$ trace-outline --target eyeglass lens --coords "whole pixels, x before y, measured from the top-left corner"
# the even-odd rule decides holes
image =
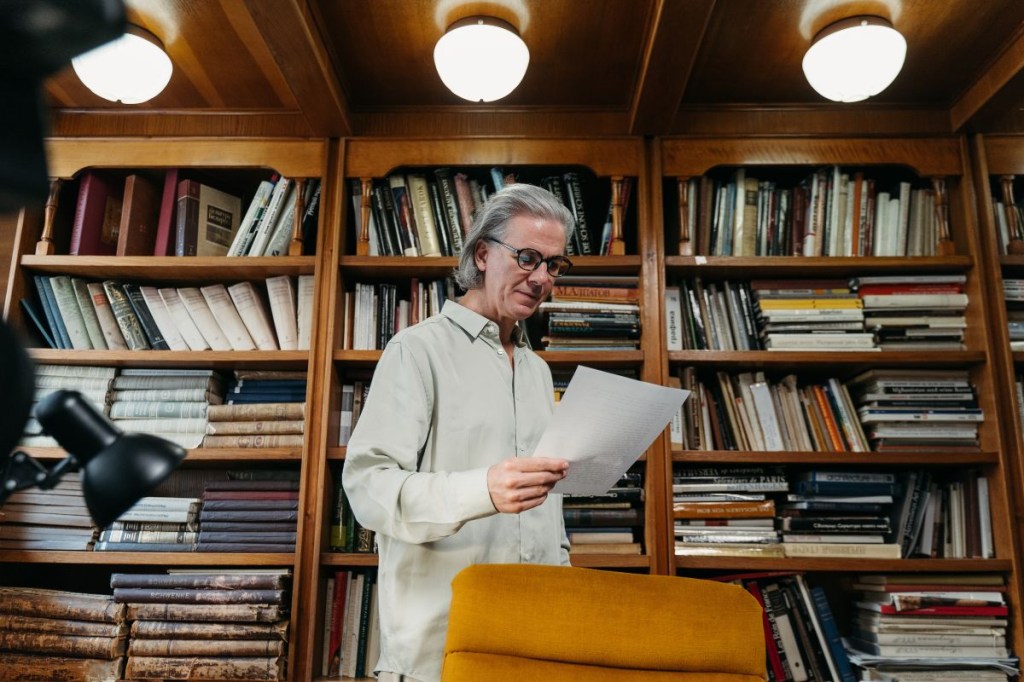
[[[545,260],[538,251],[531,249],[523,249],[519,251],[517,259],[520,267],[527,270],[534,270],[538,268],[543,261],[546,264],[548,271],[552,276],[557,277],[566,273],[571,265],[569,261],[560,256],[556,256]]]

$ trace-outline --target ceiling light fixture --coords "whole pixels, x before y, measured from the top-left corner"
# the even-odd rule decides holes
[[[820,94],[828,99],[839,102],[856,102],[878,94],[892,83],[902,68],[906,54],[906,40],[888,21],[876,16],[857,16],[831,24],[816,35],[803,60],[803,71],[811,86]]]
[[[93,93],[109,101],[136,104],[148,101],[163,91],[170,79],[172,72],[172,62],[164,50],[162,42],[153,34],[135,25],[129,25],[125,34],[119,38],[74,58],[72,62],[74,70],[80,79]]]
[[[452,23],[433,49],[435,66],[442,81],[448,89],[461,98],[476,102],[491,102],[507,96],[518,86],[525,74],[529,61],[529,50],[515,28],[509,23],[493,17],[483,16],[472,16]]]

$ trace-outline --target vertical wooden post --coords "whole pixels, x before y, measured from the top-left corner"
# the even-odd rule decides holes
[[[955,245],[951,239],[948,216],[948,197],[945,178],[934,176],[931,180],[933,188],[935,213],[938,239],[936,246],[936,254],[940,256],[955,255]]]
[[[1024,254],[1024,226],[1021,225],[1020,216],[1016,207],[1013,189],[1014,175],[1001,175],[1000,180],[1004,211],[1009,239],[1007,246],[1007,254],[1016,255]]]
[[[53,255],[55,252],[55,246],[52,240],[52,236],[55,218],[58,205],[59,192],[62,182],[60,178],[53,178],[50,183],[49,194],[45,205],[43,229],[40,239],[36,244],[35,255]]]
[[[293,234],[292,239],[289,245],[288,255],[293,256],[301,256],[303,252],[303,228],[305,208],[304,204],[305,190],[307,178],[295,178],[295,213],[293,223]]]
[[[624,218],[623,193],[623,186],[624,180],[623,176],[613,176],[611,180],[612,200],[611,198],[612,228],[609,250],[609,255],[625,255],[625,246],[622,233]]]
[[[692,239],[692,231],[693,227],[690,223],[690,218],[689,214],[690,210],[689,199],[689,177],[678,177],[677,181],[679,225],[678,254],[684,256],[690,256],[694,255],[694,249]]]
[[[369,227],[372,204],[372,178],[361,178],[361,206],[359,230],[358,238],[356,244],[356,255],[363,256],[369,255]]]

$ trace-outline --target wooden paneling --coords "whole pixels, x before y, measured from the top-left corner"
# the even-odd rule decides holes
[[[176,67],[168,89],[150,102],[130,107],[104,101],[86,90],[69,68],[49,79],[46,90],[55,109],[54,134],[66,136],[296,136],[300,137],[528,135],[803,134],[939,134],[996,125],[1001,132],[1024,126],[1021,43],[1024,32],[1024,4],[1016,0],[900,0],[853,0],[841,3],[816,0],[465,0],[127,0],[129,18],[162,38]],[[815,33],[829,22],[859,13],[888,15],[909,41],[906,65],[891,87],[868,102],[850,105],[826,102],[806,84],[800,62]],[[484,105],[464,102],[446,90],[436,73],[432,57],[433,45],[451,21],[473,13],[494,14],[518,26],[532,53],[524,82],[508,98]]]

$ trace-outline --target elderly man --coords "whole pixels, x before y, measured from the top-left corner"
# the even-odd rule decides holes
[[[463,567],[479,563],[569,564],[560,496],[548,496],[553,486],[566,475],[568,464],[563,458],[530,457],[554,409],[551,370],[528,346],[518,322],[531,316],[549,295],[555,278],[566,274],[572,265],[563,253],[574,226],[572,215],[556,197],[535,185],[513,184],[493,195],[480,210],[465,243],[455,278],[467,293],[457,302],[447,301],[441,313],[395,335],[378,362],[368,399],[349,443],[343,473],[343,485],[359,523],[376,532],[380,559],[378,580],[381,620],[381,657],[375,668],[383,681],[435,682],[439,679],[450,597],[450,581]]]

